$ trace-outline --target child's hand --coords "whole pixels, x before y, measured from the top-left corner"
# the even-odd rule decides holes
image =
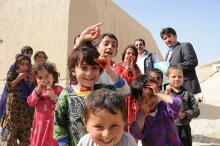
[[[126,70],[133,70],[134,68],[134,66],[135,62],[134,64],[135,57],[133,56],[129,56],[125,58],[124,62],[126,66]]]
[[[55,98],[57,96],[52,88],[53,87],[48,86],[47,87],[44,91],[45,95],[51,97],[51,98]]]
[[[172,87],[169,83],[166,87],[165,92],[165,94],[169,95],[172,89]]]
[[[160,92],[158,87],[157,84],[149,81],[146,83],[146,86],[147,88],[151,88],[153,91],[154,95],[155,95]]]
[[[180,112],[178,116],[176,121],[180,121],[186,118],[186,113]]]
[[[43,92],[41,91],[46,90],[48,82],[46,81],[40,81],[39,83],[38,81],[38,86],[36,90],[37,90],[38,93]]]
[[[101,56],[97,59],[94,60],[101,66],[103,70],[107,72],[110,68],[111,70],[110,65],[110,59],[106,56]]]
[[[22,79],[20,80],[25,79],[23,80],[27,81],[27,73],[25,72],[19,72],[18,78]]]
[[[100,26],[104,23],[98,23],[94,25],[87,28],[81,33],[78,41],[84,42],[91,41],[92,41],[98,38],[99,36],[100,38]]]

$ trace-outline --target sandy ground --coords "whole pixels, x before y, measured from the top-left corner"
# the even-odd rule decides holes
[[[193,140],[193,146],[220,146],[220,103],[219,105],[215,103],[208,102],[206,98],[206,101],[204,102],[199,102],[199,107],[201,111],[201,113],[199,117],[195,119],[192,120],[191,125]],[[2,142],[0,139],[0,146],[6,146],[6,142]],[[219,100],[220,102],[220,97]]]

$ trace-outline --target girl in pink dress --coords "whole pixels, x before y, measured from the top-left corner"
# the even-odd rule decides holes
[[[28,97],[27,101],[30,106],[35,107],[34,118],[32,129],[31,140],[31,146],[58,146],[57,140],[53,139],[53,133],[54,115],[55,105],[59,95],[61,92],[63,88],[58,85],[54,85],[59,82],[58,81],[59,74],[56,69],[54,64],[48,62],[44,62],[44,63],[37,64],[32,70],[32,74],[34,75],[34,79],[37,84],[37,86],[29,97]]]

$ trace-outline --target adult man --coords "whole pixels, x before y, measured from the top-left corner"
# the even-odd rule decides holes
[[[145,41],[142,39],[136,39],[134,43],[135,46],[137,47],[138,51],[137,65],[138,65],[140,69],[142,74],[146,74],[150,69],[154,68],[153,65],[155,63],[160,62],[159,58],[153,53],[148,52],[150,51],[145,50]]]
[[[200,85],[196,74],[195,68],[198,64],[198,61],[197,56],[194,50],[192,45],[189,42],[183,43],[178,42],[177,39],[176,31],[172,28],[168,27],[161,30],[160,35],[163,40],[168,47],[168,52],[166,56],[165,60],[170,62],[172,66],[177,64],[181,66],[183,70],[183,74],[184,80],[182,86],[194,94],[200,93],[201,91]]]

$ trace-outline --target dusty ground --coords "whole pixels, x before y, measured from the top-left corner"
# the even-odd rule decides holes
[[[201,113],[199,117],[191,122],[192,133],[193,139],[193,146],[220,146],[220,105],[219,105],[215,103],[210,103],[206,101],[207,102],[199,102],[199,107],[201,111]],[[6,146],[6,142],[2,142],[0,139],[0,146]]]

